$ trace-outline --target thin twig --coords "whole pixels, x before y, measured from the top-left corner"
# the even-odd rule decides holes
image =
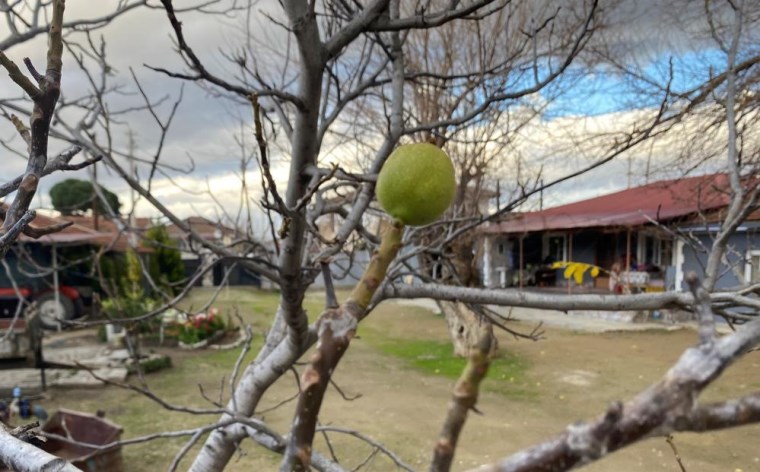
[[[176,472],[178,466],[181,461],[184,457],[203,435],[203,431],[198,430],[192,437],[178,452],[175,456],[172,462],[166,472]]]
[[[292,216],[292,212],[288,207],[278,192],[276,184],[272,175],[268,155],[268,150],[261,119],[261,108],[256,95],[251,95],[249,99],[252,105],[254,121],[254,135],[258,144],[261,166],[261,171],[266,179],[268,192],[272,195],[279,212],[285,216]]]
[[[19,67],[0,50],[0,65],[6,69],[10,77],[17,85],[23,89],[32,100],[38,100],[42,95],[42,91],[31,81],[27,78]]]
[[[337,457],[335,451],[333,447],[330,439],[328,435],[327,431],[321,430],[323,431],[320,431],[327,446],[330,454],[330,456],[335,463],[340,463],[340,462]]]
[[[335,291],[330,268],[330,261],[321,261],[320,263],[322,272],[325,289],[326,296],[325,307],[327,309],[333,309],[338,308],[339,305]]]
[[[316,431],[325,431],[339,433],[349,435],[361,440],[380,450],[385,455],[399,468],[409,472],[415,472],[411,466],[407,464],[399,457],[384,445],[358,431],[350,429],[333,426],[319,426]]]
[[[682,472],[687,472],[685,467],[679,454],[675,444],[673,435],[666,435],[666,441],[672,449],[674,456]]]
[[[245,327],[246,336],[240,353],[237,358],[232,371],[229,382],[231,399],[233,406],[233,410],[237,411],[237,405],[234,393],[240,369],[246,356],[250,350],[253,337],[252,327],[249,323]],[[239,314],[236,313],[239,323],[243,326],[243,321]]]
[[[330,378],[330,383],[342,397],[344,401],[350,401],[348,402],[354,401],[362,397],[364,395],[361,393],[357,393],[356,395],[352,396],[348,396],[339,386],[334,380],[335,379]]]

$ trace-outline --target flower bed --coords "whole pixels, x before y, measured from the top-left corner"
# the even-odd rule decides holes
[[[223,337],[226,329],[226,325],[223,319],[218,315],[218,311],[212,308],[208,313],[202,313],[190,316],[187,321],[180,325],[178,334],[179,346],[184,349],[197,349],[205,347],[209,344]]]

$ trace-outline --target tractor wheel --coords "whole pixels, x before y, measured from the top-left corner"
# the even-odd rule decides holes
[[[61,293],[56,301],[55,293],[47,293],[36,299],[37,306],[42,326],[46,329],[58,329],[60,324],[60,320],[69,320],[73,318],[75,314],[75,307],[73,301]]]

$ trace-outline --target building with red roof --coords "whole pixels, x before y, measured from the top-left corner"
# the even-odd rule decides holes
[[[5,258],[8,269],[0,271],[0,318],[12,316],[19,305],[19,293],[28,301],[36,301],[44,323],[53,326],[55,316],[62,316],[66,319],[86,313],[91,304],[94,288],[98,286],[97,274],[93,273],[91,262],[96,255],[110,257],[117,253],[124,253],[132,244],[126,231],[115,231],[107,220],[97,228],[88,222],[86,217],[71,216],[55,217],[38,212],[28,227],[34,231],[54,227],[62,228],[57,231],[39,236],[35,235],[21,234]],[[134,245],[138,252],[147,253],[153,250],[138,244]]]
[[[600,267],[603,274],[595,281],[587,275],[583,284],[603,289],[608,287],[606,278],[613,267],[628,268],[648,273],[649,290],[680,289],[684,272],[699,268],[702,250],[711,246],[709,235],[715,231],[715,223],[719,222],[730,200],[730,187],[727,174],[711,174],[655,182],[584,200],[538,211],[511,214],[481,229],[485,239],[482,267],[484,285],[492,287],[516,285],[573,285],[563,275],[564,269],[550,270],[551,263],[566,261],[580,262]],[[738,229],[731,246],[736,270],[726,272],[717,286],[735,286],[757,277],[752,270],[752,256],[760,263],[760,254],[753,256],[756,247],[754,237],[757,218],[753,218]],[[745,182],[750,187],[757,185],[755,180]],[[735,273],[747,274],[743,279]],[[692,248],[688,241],[697,242]]]

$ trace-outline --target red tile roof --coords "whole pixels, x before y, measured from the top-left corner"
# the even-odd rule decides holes
[[[116,229],[116,225],[108,220],[102,219],[99,224],[99,230],[93,229],[92,218],[87,216],[69,216],[53,217],[38,213],[29,226],[39,229],[68,222],[75,223],[60,231],[37,238],[33,238],[22,234],[17,241],[24,243],[32,243],[65,245],[88,244],[104,247],[111,251],[125,252],[129,246],[127,233],[120,232]],[[137,252],[153,252],[148,248],[144,248],[138,244]]]
[[[661,181],[573,203],[551,208],[541,211],[512,214],[504,220],[484,228],[483,233],[518,233],[539,231],[597,227],[631,227],[649,223],[653,220],[663,222],[695,214],[701,211],[715,210],[727,205],[730,198],[730,189],[726,173],[708,175]]]
[[[187,217],[183,222],[189,226],[201,237],[210,241],[215,241],[221,236],[237,237],[240,233],[234,229],[199,216]],[[122,225],[117,221],[101,216],[98,220],[98,231],[107,236],[100,241],[101,245],[107,246],[116,251],[125,251],[129,246],[129,237],[127,232],[121,230]],[[74,215],[70,216],[60,217],[61,220],[72,221],[76,224],[94,231],[95,224],[92,215]],[[135,232],[140,233],[153,226],[155,219],[144,217],[135,217],[133,223]],[[170,222],[166,227],[170,237],[176,240],[182,240],[188,237],[185,231]],[[138,237],[138,245],[137,249],[140,253],[153,251],[141,245]],[[128,223],[125,216],[124,223]]]
[[[98,219],[96,231],[94,217],[90,215],[71,215],[59,217],[59,220],[75,222],[74,226],[84,227],[101,235],[94,240],[94,243],[104,247],[109,251],[126,252],[131,245],[129,232],[125,231],[117,221],[109,219],[101,215]],[[135,229],[139,232],[151,226],[151,218],[135,218]],[[138,236],[135,249],[139,252],[152,252],[153,250],[143,245]]]
[[[73,222],[91,229],[95,229],[95,221],[93,216],[87,215],[72,215],[70,216],[62,216],[61,219]],[[111,232],[115,232],[119,231],[119,226],[115,221],[101,215],[98,219],[97,225],[98,227],[97,231]],[[152,224],[151,218],[141,217],[134,218],[134,225],[137,230],[141,230],[149,228]],[[129,223],[125,217],[124,222]]]
[[[61,244],[74,243],[91,242],[106,234],[97,232],[89,228],[77,224],[73,224],[60,231],[50,234],[42,236],[36,239],[26,235],[21,234],[18,239],[21,242],[57,243]],[[57,218],[37,213],[29,226],[35,229],[40,229],[61,224],[67,222],[67,220]],[[7,205],[3,205],[3,210],[7,209]],[[0,218],[1,223],[4,218]]]
[[[219,239],[219,236],[226,236],[235,237],[239,236],[239,232],[220,223],[214,222],[203,217],[195,216],[184,219],[183,222],[187,225],[201,237],[206,240],[213,241]],[[176,239],[182,239],[188,236],[180,227],[170,223],[167,227],[170,236]]]

